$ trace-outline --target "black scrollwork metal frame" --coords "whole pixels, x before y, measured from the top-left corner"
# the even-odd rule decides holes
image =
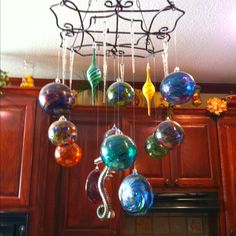
[[[104,29],[91,29],[98,20],[106,21],[114,17],[115,21],[114,29],[108,28],[106,30],[107,36],[112,35],[114,39],[112,42],[106,42],[107,51],[106,51],[108,56],[112,55],[117,56],[132,57],[131,48],[131,39],[126,42],[119,43],[119,38],[126,35],[126,37],[131,34],[130,30],[120,30],[120,25],[126,22],[131,24],[131,21],[140,25],[139,31],[134,31],[135,39],[134,45],[135,53],[135,57],[144,58],[163,51],[163,49],[157,49],[155,46],[156,44],[153,39],[163,40],[164,39],[169,41],[171,37],[171,33],[175,30],[178,22],[185,13],[186,12],[176,7],[172,1],[166,0],[167,4],[163,9],[141,9],[141,5],[139,0],[105,0],[104,3],[105,10],[98,9],[96,10],[89,10],[92,4],[92,0],[88,0],[88,6],[86,10],[79,9],[75,3],[76,0],[62,0],[60,3],[52,5],[50,9],[53,13],[56,19],[57,27],[61,30],[60,35],[62,40],[61,47],[63,44],[63,40],[66,36],[72,39],[72,42],[68,49],[72,49],[81,56],[91,56],[91,50],[81,50],[85,48],[91,48],[94,41],[99,46],[104,46],[100,36],[100,40],[97,40],[95,36],[104,34]],[[170,30],[168,26],[163,26],[156,31],[152,31],[154,22],[162,12],[166,12],[177,11],[179,15],[172,24],[173,26]],[[72,11],[78,14],[79,23],[75,25],[73,23],[67,22],[61,25],[59,23],[59,16],[55,10],[57,7],[62,7]],[[145,19],[145,15],[151,12],[153,16],[149,25],[146,24]],[[140,14],[140,19],[132,19],[132,15],[132,14]],[[86,27],[84,23],[85,19],[89,22]],[[131,17],[126,17],[122,14],[129,14]],[[103,56],[103,53],[98,53],[97,56]],[[87,36],[91,40],[86,40]],[[141,40],[144,44],[140,45]],[[77,39],[80,34],[79,40]]]

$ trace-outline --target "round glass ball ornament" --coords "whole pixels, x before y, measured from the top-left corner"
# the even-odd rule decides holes
[[[160,87],[160,91],[164,99],[171,104],[183,104],[189,101],[192,97],[194,93],[196,86],[195,82],[192,76],[187,73],[181,71],[178,71],[171,73],[162,80]]]
[[[111,84],[107,90],[107,100],[110,105],[114,107],[121,107],[129,105],[132,101],[135,95],[134,89],[133,89],[131,85],[127,83],[120,80],[116,80],[118,81]]]
[[[147,154],[151,157],[158,158],[156,159],[161,159],[169,153],[169,149],[165,147],[160,143],[155,140],[154,135],[150,135],[146,140],[145,145],[145,150]]]
[[[59,120],[52,123],[49,128],[48,131],[48,135],[49,139],[52,143],[53,144],[58,146],[66,145],[75,142],[75,141],[77,138],[77,129],[75,125],[71,122],[67,120],[64,116],[61,116]]]
[[[51,115],[58,117],[62,115],[64,115],[68,114],[70,110],[72,110],[75,99],[74,95],[69,87],[59,82],[54,82],[46,85],[40,90],[39,97],[39,102],[44,111]]]
[[[155,140],[165,147],[169,149],[171,149],[183,142],[184,136],[184,131],[180,124],[179,124],[176,122],[169,119],[167,119],[159,124],[156,129],[154,133],[154,136]]]
[[[137,148],[135,144],[131,138],[125,135],[121,134],[114,134],[116,135],[111,135],[104,139],[103,144],[102,142],[101,148],[100,155],[104,164],[108,167],[112,169],[117,171],[121,171],[130,167],[136,159],[137,152]]]
[[[85,189],[85,190],[87,194],[88,199],[92,202],[96,204],[102,201],[101,197],[99,193],[98,186],[98,180],[101,173],[99,169],[97,168],[96,168],[90,172],[86,180]]]
[[[122,207],[128,214],[136,216],[143,215],[145,215],[151,206],[152,206],[153,202],[154,194],[153,196],[152,188],[150,184],[145,177],[137,173],[133,173],[125,178],[122,182],[119,189],[119,199]]]
[[[74,166],[79,163],[82,157],[82,151],[80,147],[77,144],[73,143],[72,144],[61,146],[57,146],[54,154],[56,162],[60,165],[64,167],[70,167]]]

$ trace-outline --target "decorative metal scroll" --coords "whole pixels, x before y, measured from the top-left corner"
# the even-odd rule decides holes
[[[132,23],[134,28],[134,43],[135,57],[139,57],[144,58],[163,51],[160,41],[164,39],[169,41],[171,37],[171,33],[175,30],[178,22],[185,12],[175,6],[174,2],[167,0],[157,0],[155,4],[160,4],[159,9],[147,9],[154,6],[149,6],[150,2],[146,0],[88,0],[87,9],[81,9],[80,6],[84,6],[84,0],[63,0],[59,3],[51,6],[50,9],[56,17],[56,21],[57,27],[61,30],[60,35],[62,40],[60,45],[63,46],[63,38],[67,37],[68,42],[68,49],[72,49],[81,56],[91,56],[91,47],[95,41],[98,47],[103,47],[104,24],[106,25],[107,37],[106,48],[107,56],[118,56],[131,57],[131,42],[130,38]],[[103,53],[98,52],[97,56],[103,56]]]

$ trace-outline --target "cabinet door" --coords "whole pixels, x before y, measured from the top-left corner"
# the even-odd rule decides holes
[[[110,195],[113,207],[117,216],[115,219],[107,221],[100,221],[96,215],[96,211],[98,206],[90,202],[87,197],[85,190],[85,185],[86,179],[90,171],[91,171],[95,168],[94,161],[100,154],[100,146],[105,133],[113,124],[113,115],[105,114],[100,112],[99,116],[95,109],[90,111],[83,111],[81,107],[79,112],[78,110],[72,114],[71,121],[76,124],[78,131],[78,143],[82,149],[83,153],[82,160],[77,166],[66,169],[67,168],[61,168],[61,184],[60,199],[58,202],[58,216],[59,230],[58,235],[74,236],[75,235],[117,235],[117,222],[119,215],[120,208],[118,202],[118,185],[119,175],[115,173],[115,177],[108,181],[108,192]]]
[[[220,150],[220,154],[222,170],[222,177],[223,191],[225,207],[226,225],[227,231],[227,235],[231,235],[231,231],[233,236],[233,232],[236,233],[236,111],[233,116],[226,116],[220,119],[218,123],[219,138]]]
[[[7,208],[27,208],[29,205],[30,186],[31,180],[33,145],[34,127],[35,107],[35,98],[19,96],[9,96],[5,95],[0,98],[0,203],[0,209]]]
[[[184,140],[181,145],[171,152],[172,167],[175,185],[182,187],[204,187],[209,188],[218,186],[218,162],[217,129],[216,122],[209,117],[205,115],[201,114],[199,115],[193,111],[192,114],[180,115],[175,115],[173,119],[179,123],[183,127],[184,131]]]
[[[155,131],[157,124],[161,121],[152,117],[148,117],[145,110],[143,108],[141,112],[136,112],[135,116],[131,115],[124,115],[123,120],[124,133],[130,136],[135,142],[137,146],[138,154],[134,166],[140,174],[146,177],[150,182],[153,188],[167,186],[171,182],[170,171],[170,167],[169,156],[165,157],[161,160],[151,157],[149,157],[144,148],[146,139]]]

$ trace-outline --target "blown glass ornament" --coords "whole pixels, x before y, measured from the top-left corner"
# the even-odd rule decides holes
[[[86,180],[85,189],[85,190],[87,194],[88,199],[92,202],[96,204],[102,201],[98,188],[98,180],[101,173],[98,167],[95,168],[95,169],[90,172]]]
[[[100,152],[103,163],[108,167],[114,170],[119,171],[129,168],[133,163],[135,161],[137,153],[137,148],[135,144],[132,139],[125,135],[121,134],[114,134],[116,135],[111,135],[104,139],[104,140],[101,146],[101,150]]]
[[[131,85],[119,79],[117,79],[117,81],[110,85],[108,89],[107,90],[107,97],[108,103],[114,107],[121,107],[129,105],[132,101],[135,95],[134,89],[133,89]]]
[[[52,143],[52,144],[61,146],[62,145],[66,145],[75,142],[75,141],[77,138],[77,129],[75,125],[71,122],[67,120],[64,116],[61,116],[59,120],[52,123],[49,128],[48,131],[48,135],[49,139]]]
[[[153,158],[161,159],[169,153],[169,149],[160,144],[161,143],[156,142],[156,141],[153,135],[152,135],[148,137],[145,143],[145,150],[150,157],[155,157]]]
[[[59,116],[68,114],[70,110],[72,110],[75,99],[74,95],[69,87],[59,82],[54,82],[46,85],[40,90],[39,97],[39,101],[40,105],[48,114],[53,115],[57,117]]]
[[[169,149],[171,149],[183,142],[184,136],[184,131],[182,127],[176,122],[169,119],[167,119],[159,124],[156,129],[154,133],[154,136],[155,140],[165,147]]]
[[[164,99],[168,102],[175,105],[178,104],[183,104],[189,101],[192,97],[194,93],[196,85],[194,80],[192,76],[184,72],[178,71],[171,73],[162,80],[160,87],[160,91]]]
[[[58,164],[65,167],[70,167],[74,166],[79,163],[82,157],[82,151],[80,147],[75,143],[72,143],[72,144],[61,146],[57,146],[55,150],[55,159]]]
[[[145,215],[153,203],[153,199],[154,197],[150,183],[148,182],[146,178],[136,172],[134,172],[134,173],[126,177],[122,182],[119,189],[119,199],[122,207],[128,214],[136,216],[143,215]]]
[[[151,101],[155,93],[155,87],[151,81],[150,74],[150,67],[148,62],[146,69],[146,81],[143,86],[142,88],[142,92],[145,98],[146,98],[148,110],[148,116],[152,115],[151,114]]]
[[[87,71],[87,78],[90,84],[92,92],[92,103],[95,104],[95,100],[97,91],[97,88],[101,80],[102,76],[101,70],[99,68],[96,63],[96,59],[95,52],[96,45],[94,45],[92,49],[92,62],[90,66]]]

